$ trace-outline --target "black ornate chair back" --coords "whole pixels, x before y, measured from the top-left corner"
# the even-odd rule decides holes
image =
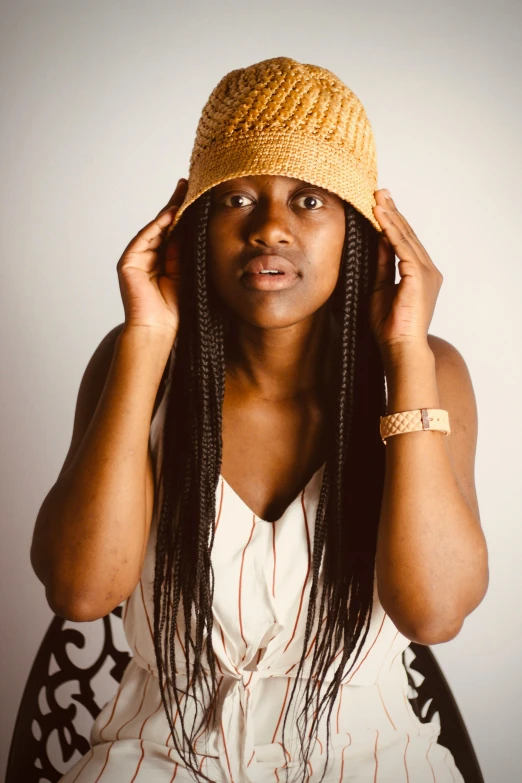
[[[86,638],[79,625],[64,627],[68,622],[59,616],[53,619],[37,654],[22,697],[14,729],[8,761],[6,783],[38,783],[42,780],[56,783],[79,758],[88,752],[90,745],[84,731],[78,731],[75,721],[79,707],[85,711],[91,722],[97,717],[103,706],[113,695],[131,657],[128,650],[118,649],[115,631],[119,630],[122,637],[122,606],[96,623],[103,624],[101,652],[90,666],[82,667],[74,663],[67,651],[67,644],[79,649],[85,648]],[[469,736],[457,705],[447,682],[430,648],[413,642],[402,654],[410,688],[409,699],[417,718],[424,722],[434,720],[441,725],[439,743],[450,750],[466,783],[485,783]],[[102,698],[96,697],[93,682],[103,671],[110,674],[114,689],[109,693],[105,690]],[[57,691],[72,683],[77,685],[65,707],[57,699]],[[57,770],[49,756],[51,736],[62,762]]]
[[[59,780],[72,764],[71,760],[76,751],[82,756],[89,751],[90,745],[88,739],[76,730],[75,721],[78,710],[76,705],[82,705],[94,721],[103,707],[95,698],[92,682],[104,667],[110,666],[109,672],[115,682],[113,692],[106,695],[105,702],[112,697],[131,657],[128,651],[118,649],[114,637],[114,619],[122,626],[122,606],[95,623],[103,623],[102,645],[100,653],[89,667],[83,668],[73,662],[66,647],[70,644],[82,650],[86,644],[86,638],[80,624],[66,628],[67,621],[57,615],[52,621],[35,658],[21,701],[14,729],[8,761],[6,783],[38,783],[41,779],[54,783]],[[61,771],[55,768],[48,754],[49,744],[52,736],[57,737],[63,763]],[[72,701],[65,707],[57,701],[57,692],[64,684],[72,682],[78,685],[71,697]],[[43,710],[42,702],[46,703]]]

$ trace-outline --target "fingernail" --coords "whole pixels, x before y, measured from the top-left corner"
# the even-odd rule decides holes
[[[391,195],[388,189],[383,189],[383,192],[385,196],[387,199],[391,199]]]

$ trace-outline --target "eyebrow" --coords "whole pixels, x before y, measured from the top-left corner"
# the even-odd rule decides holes
[[[227,187],[240,187],[243,182],[248,177],[240,177],[229,180],[226,180],[212,187],[213,192],[219,192]],[[319,190],[328,195],[333,195],[330,191],[320,186],[303,180],[299,180],[292,186],[290,186],[290,189],[305,188],[311,188]]]

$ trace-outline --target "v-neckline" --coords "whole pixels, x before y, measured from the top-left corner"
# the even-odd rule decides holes
[[[288,505],[281,516],[277,519],[273,521],[264,520],[251,509],[228,482],[221,473],[219,474],[223,483],[244,507],[255,519],[256,523],[259,522],[269,525],[274,525],[283,519],[312,483],[318,474],[325,468],[326,462],[324,462],[314,473],[306,484]]]

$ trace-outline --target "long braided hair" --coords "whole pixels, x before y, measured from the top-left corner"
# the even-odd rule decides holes
[[[298,682],[305,680],[305,704],[296,723],[301,745],[302,779],[304,783],[313,734],[327,705],[327,746],[331,712],[343,678],[345,665],[356,646],[354,666],[368,633],[372,611],[377,534],[384,482],[385,454],[379,431],[379,416],[386,413],[386,386],[381,356],[368,324],[368,300],[376,270],[378,231],[354,207],[344,201],[346,228],[338,281],[329,303],[340,321],[340,334],[329,401],[326,461],[316,515],[311,587],[302,655],[283,724],[283,747],[286,721]],[[195,705],[205,686],[210,697],[195,732],[216,715],[216,661],[212,644],[214,576],[211,559],[216,513],[216,494],[222,462],[222,409],[225,385],[225,347],[228,313],[209,281],[207,270],[207,230],[210,208],[210,190],[188,207],[179,222],[181,269],[180,323],[163,431],[163,457],[159,481],[164,493],[158,520],[154,588],[154,643],[162,699],[176,749],[197,780],[212,780],[200,770],[193,745],[194,733],[188,736],[178,693],[190,695],[176,685],[175,634],[181,597],[185,631],[183,643],[186,681]],[[309,677],[300,678],[315,617],[320,565],[324,554],[324,581],[318,617],[326,617],[316,636]],[[189,758],[185,757],[171,718],[173,696],[176,703]],[[343,656],[320,702],[319,697],[326,671],[342,646]],[[310,728],[308,713],[315,690],[316,706]],[[206,665],[200,660],[206,644]],[[193,668],[190,672],[191,647],[194,654]]]

